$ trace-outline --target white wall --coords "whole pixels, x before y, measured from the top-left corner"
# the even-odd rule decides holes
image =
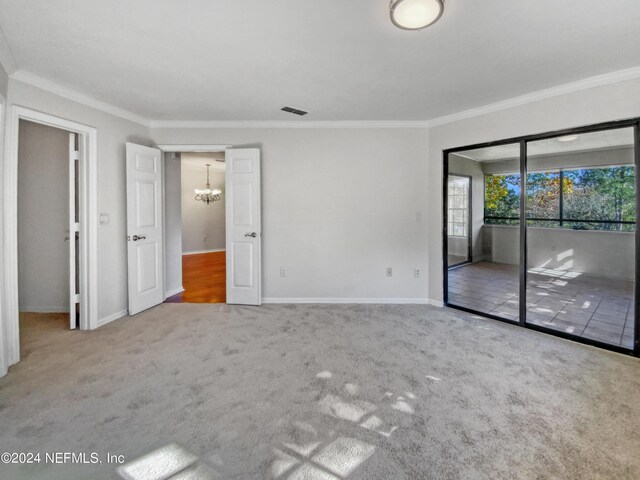
[[[201,163],[184,161],[187,154],[183,154],[182,171],[182,252],[185,253],[225,249],[226,242],[225,237],[225,197],[224,193],[225,181],[225,173],[210,169],[210,183],[212,189],[219,189],[223,191],[222,200],[209,204],[195,200],[195,188],[204,189],[206,181],[206,168],[205,163],[213,163],[209,160],[203,159]]]
[[[165,295],[170,296],[183,291],[182,284],[182,211],[181,161],[179,156],[168,152],[165,156],[165,238]]]
[[[154,129],[153,134],[157,143],[186,144],[229,144],[262,148],[263,295],[268,298],[365,299],[427,299],[427,278],[414,279],[414,268],[425,269],[427,264],[427,231],[430,226],[425,217],[428,184],[427,173],[428,138],[425,129]],[[394,267],[393,278],[385,277],[385,267]],[[286,267],[287,277],[280,277],[280,267]],[[415,219],[420,212],[421,222]]]
[[[19,136],[18,183],[18,236],[19,298],[20,311],[66,312],[69,308],[69,266],[68,243],[64,237],[69,235],[69,132],[25,121],[20,121]]]
[[[640,116],[640,78],[583,90],[457,121],[431,128],[429,134],[428,200],[429,210],[428,219],[432,225],[440,227],[442,220],[442,153],[444,149],[573,127]],[[429,298],[442,300],[442,237],[440,228],[432,228],[429,233]]]
[[[540,267],[581,272],[598,276],[633,281],[635,262],[635,234],[630,232],[612,232],[529,227],[527,239],[528,252],[527,256],[529,267]],[[492,250],[491,261],[499,263],[519,264],[519,227],[509,226],[483,226],[483,233]]]
[[[153,145],[148,128],[136,123],[89,107],[12,79],[10,80],[8,103],[26,107],[97,128],[98,132],[97,144],[98,148],[98,213],[109,213],[110,224],[98,226],[98,317],[102,319],[123,313],[127,307],[126,206],[125,171],[125,143],[129,141],[149,146]]]
[[[99,226],[98,308],[101,319],[122,312],[127,306],[124,144],[127,140],[152,146],[151,136],[159,143],[210,143],[260,147],[263,152],[263,266],[264,296],[274,298],[411,298],[440,300],[442,296],[442,219],[441,202],[442,149],[447,148],[611,120],[640,116],[640,80],[631,80],[572,93],[427,129],[154,129],[152,133],[146,127],[85,106],[11,79],[7,102],[28,107],[98,128],[99,172],[98,211],[111,214],[110,224]],[[414,279],[413,268],[428,269],[428,278]],[[384,272],[387,266],[394,267],[394,277],[386,278]],[[280,277],[280,267],[287,268],[287,277]]]
[[[5,98],[7,98],[9,79],[9,78],[6,72],[1,64],[0,65],[0,95]]]

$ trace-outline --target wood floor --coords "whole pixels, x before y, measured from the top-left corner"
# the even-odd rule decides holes
[[[226,253],[223,251],[200,254],[184,255],[182,258],[183,282],[184,292],[171,297],[166,300],[166,303],[226,303],[226,262],[225,257]]]

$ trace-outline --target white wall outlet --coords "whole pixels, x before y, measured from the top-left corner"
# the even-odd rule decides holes
[[[392,277],[393,273],[392,267],[387,267],[386,272],[386,276],[388,277]]]
[[[417,278],[421,278],[421,270],[419,268],[415,268],[414,271],[414,277]]]
[[[99,217],[99,221],[100,225],[108,225],[110,222],[110,217],[109,213],[100,213]]]
[[[205,234],[202,238],[202,239],[205,243],[207,241],[207,237]]]
[[[416,222],[421,222],[422,218],[422,216],[421,212],[417,212],[415,216]]]
[[[287,272],[285,267],[281,267],[280,270],[280,275],[281,277],[285,277],[287,276]]]

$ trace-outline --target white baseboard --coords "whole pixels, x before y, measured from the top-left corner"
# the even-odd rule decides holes
[[[298,297],[294,298],[276,298],[268,297],[262,299],[262,302],[266,304],[428,304],[428,300],[423,298],[337,298],[302,298]]]
[[[128,310],[126,309],[121,311],[120,311],[102,318],[103,319],[99,319],[97,323],[99,328],[100,327],[106,325],[106,324],[121,318],[127,315],[128,314]]]
[[[182,287],[181,287],[165,292],[165,300],[170,297],[178,294],[184,292],[184,288]]]
[[[434,307],[443,308],[444,306],[444,305],[443,301],[434,299],[429,299],[428,302],[428,304],[434,306]]]
[[[59,307],[51,306],[42,306],[34,307],[27,306],[23,307],[20,307],[19,310],[22,314],[27,312],[32,313],[69,313],[69,307],[67,306],[62,307],[58,306]]]
[[[211,249],[207,250],[191,251],[183,252],[182,255],[187,255],[200,254],[218,252],[225,252],[227,248],[223,248],[221,249]]]

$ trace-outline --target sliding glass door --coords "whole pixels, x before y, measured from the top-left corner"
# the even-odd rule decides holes
[[[635,205],[634,128],[617,129],[559,136],[527,143],[527,300],[530,305],[525,321],[543,327],[624,348],[633,348],[634,322],[635,230]]]
[[[458,152],[449,156],[448,169],[448,187],[446,192],[447,218],[447,253],[445,263],[448,279],[446,288],[448,303],[465,309],[482,313],[505,320],[517,322],[519,318],[519,237],[519,207],[520,203],[519,144],[499,146]],[[468,208],[464,211],[468,218],[466,233],[454,221],[465,218],[456,207],[461,205],[459,194],[465,183],[469,183]],[[461,244],[466,245],[469,253],[467,258],[459,256],[464,250]],[[468,233],[464,238],[456,234]]]
[[[637,310],[638,296],[636,250],[640,244],[640,235],[636,228],[639,209],[637,167],[640,162],[638,150],[639,122],[635,119],[553,133],[534,135],[509,141],[445,150],[443,186],[444,217],[443,248],[444,297],[446,305],[613,350],[640,354]]]

